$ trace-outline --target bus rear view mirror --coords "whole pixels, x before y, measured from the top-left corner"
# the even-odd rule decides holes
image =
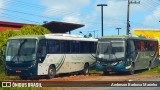
[[[2,47],[1,51],[1,55],[4,56],[5,56],[6,50],[6,45],[5,43]]]

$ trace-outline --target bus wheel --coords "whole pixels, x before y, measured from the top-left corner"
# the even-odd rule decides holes
[[[129,72],[130,75],[133,75],[135,71],[135,67],[134,64],[132,64]]]
[[[86,75],[89,74],[89,66],[90,65],[86,64],[85,63],[84,68],[82,71],[82,74]]]
[[[26,80],[29,78],[27,76],[18,76],[21,78],[19,79]]]
[[[54,78],[56,74],[56,70],[54,66],[50,65],[50,66],[48,70],[48,77],[49,79]]]
[[[109,72],[105,70],[103,71],[103,75],[109,75]]]
[[[151,62],[149,62],[148,69],[149,70],[151,70],[151,64],[152,66]]]

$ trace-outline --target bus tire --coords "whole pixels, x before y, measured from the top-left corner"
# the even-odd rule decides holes
[[[150,62],[149,61],[148,70],[149,72],[151,69],[151,67],[152,63]]]
[[[84,66],[84,69],[82,70],[82,74],[87,75],[89,74],[89,64],[86,63]]]
[[[103,75],[109,75],[109,72],[105,70],[103,71]]]
[[[50,65],[48,71],[48,77],[49,79],[54,78],[56,74],[56,70],[54,66],[52,65]]]
[[[132,75],[135,73],[135,66],[136,65],[132,64],[130,69],[129,74]]]
[[[21,80],[27,80],[28,78],[28,76],[19,76]]]

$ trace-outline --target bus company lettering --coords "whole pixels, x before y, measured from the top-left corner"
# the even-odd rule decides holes
[[[12,87],[42,87],[41,83],[18,83],[20,82],[16,83],[18,82],[13,82],[12,85]]]
[[[84,59],[82,58],[84,57],[80,56],[75,55],[75,56],[70,57],[74,60],[79,60]]]

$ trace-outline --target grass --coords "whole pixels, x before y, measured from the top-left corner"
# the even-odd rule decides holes
[[[152,69],[151,70],[142,72],[141,74],[149,75],[154,74],[160,74],[160,66],[157,67]]]
[[[12,80],[17,79],[20,77],[14,76],[7,76],[5,75],[5,71],[3,67],[1,65],[0,68],[0,72],[1,70],[0,75],[0,81],[8,80]]]

